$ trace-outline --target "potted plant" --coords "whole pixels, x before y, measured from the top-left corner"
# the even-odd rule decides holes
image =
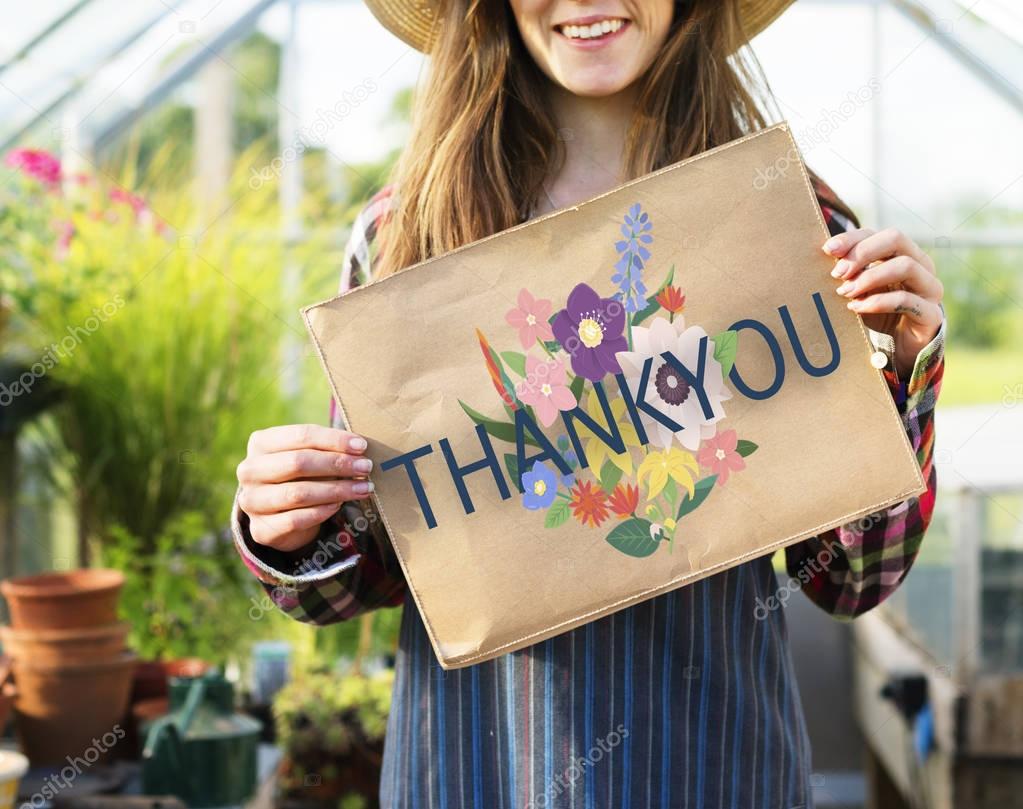
[[[393,669],[383,669],[374,674],[351,674],[343,677],[330,673],[314,673],[295,679],[279,692],[273,706],[278,742],[284,754],[279,773],[279,783],[287,802],[337,806],[342,801],[368,809],[377,807],[384,738],[393,684]]]

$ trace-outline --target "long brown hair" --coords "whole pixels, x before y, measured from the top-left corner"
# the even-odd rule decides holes
[[[522,222],[541,190],[543,181],[558,170],[565,156],[545,89],[548,79],[539,69],[523,43],[507,0],[446,0],[442,3],[440,27],[424,83],[415,96],[411,138],[392,174],[398,202],[381,226],[379,240],[383,246],[378,273],[381,277]],[[642,78],[635,114],[626,139],[624,159],[629,178],[637,177],[767,126],[765,115],[758,103],[770,100],[770,91],[751,53],[740,22],[737,0],[679,0],[665,45]],[[837,199],[828,203],[855,222],[854,214]]]

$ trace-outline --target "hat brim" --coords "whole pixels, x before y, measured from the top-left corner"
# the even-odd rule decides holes
[[[437,18],[432,3],[427,0],[364,0],[371,12],[385,28],[416,50],[429,54],[433,40]],[[746,36],[751,39],[773,23],[795,0],[740,0],[740,15]]]

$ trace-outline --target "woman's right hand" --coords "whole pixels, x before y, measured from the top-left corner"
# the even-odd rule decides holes
[[[254,541],[284,552],[296,550],[314,539],[321,524],[333,515],[345,501],[367,499],[373,490],[373,483],[366,478],[372,469],[372,461],[364,456],[367,444],[363,437],[342,430],[307,424],[274,427],[252,433],[248,443],[247,456],[238,466],[237,475],[241,488],[238,496],[239,506],[250,518],[250,532]]]

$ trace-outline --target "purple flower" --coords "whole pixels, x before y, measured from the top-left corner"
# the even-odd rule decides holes
[[[608,373],[617,373],[621,370],[616,357],[616,352],[629,350],[627,341],[623,333],[625,325],[625,312],[621,302],[612,298],[602,298],[593,288],[581,282],[569,294],[565,308],[558,313],[553,324],[554,336],[571,357],[571,364],[575,373],[592,381],[599,381]]]
[[[620,257],[615,266],[615,271],[610,280],[619,286],[619,290],[614,297],[623,302],[627,312],[635,312],[647,307],[647,289],[642,277],[645,264],[651,255],[648,249],[644,246],[653,243],[652,224],[647,213],[641,211],[641,205],[637,203],[630,207],[620,231],[625,238],[615,243],[615,247]]]

